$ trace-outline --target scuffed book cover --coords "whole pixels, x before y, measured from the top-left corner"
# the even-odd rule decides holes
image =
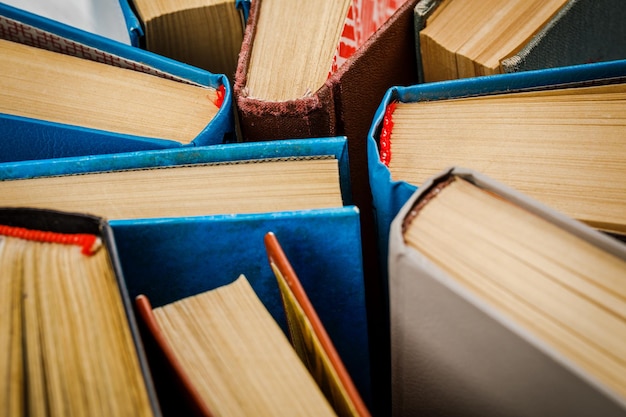
[[[406,2],[341,65],[329,77],[324,85],[309,96],[285,102],[271,102],[249,97],[246,92],[246,77],[257,28],[257,22],[263,7],[263,1],[256,1],[252,3],[235,77],[234,91],[241,128],[242,141],[250,141],[344,135],[348,137],[349,149],[351,160],[351,175],[354,186],[355,199],[362,203],[367,203],[367,185],[363,179],[366,172],[366,149],[364,140],[376,108],[385,91],[391,86],[411,84],[416,81],[414,66],[408,64],[415,55],[412,32],[413,18],[412,11],[416,1],[411,0]]]

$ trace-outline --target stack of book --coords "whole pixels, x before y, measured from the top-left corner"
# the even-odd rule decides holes
[[[5,349],[0,405],[7,415],[31,415],[39,408],[55,415],[322,415],[360,416],[413,415],[626,415],[626,248],[626,24],[626,11],[617,0],[319,0],[307,3],[284,0],[90,0],[8,1],[0,3],[0,275],[5,299],[1,341]]]

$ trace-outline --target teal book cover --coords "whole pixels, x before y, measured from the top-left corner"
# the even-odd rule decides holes
[[[187,217],[183,218],[132,220],[116,220],[111,223],[119,250],[121,263],[131,299],[140,294],[147,296],[153,308],[230,283],[243,273],[263,303],[287,335],[288,330],[283,304],[274,273],[268,261],[263,237],[269,232],[274,233],[281,243],[308,296],[363,400],[369,405],[374,394],[371,389],[371,358],[369,353],[368,320],[365,302],[359,212],[355,205],[335,208],[268,213]],[[172,375],[166,366],[160,366],[155,377],[164,411],[180,409],[184,397],[171,385]],[[159,362],[159,356],[151,355],[154,361]]]
[[[87,127],[73,123],[72,119],[62,122],[50,121],[35,117],[23,116],[12,108],[16,105],[7,97],[1,98],[7,110],[0,114],[0,132],[3,137],[3,145],[0,149],[0,162],[55,158],[181,147],[193,147],[231,142],[234,137],[234,123],[230,82],[225,75],[212,73],[102,36],[33,13],[0,3],[0,38],[13,42],[91,61],[104,65],[108,65],[165,79],[169,82],[186,84],[206,88],[215,98],[215,114],[206,116],[206,123],[187,141],[179,140],[178,136],[168,137],[145,135],[138,133],[119,133],[109,129]],[[81,86],[68,85],[68,89]],[[124,100],[123,91],[118,98]]]

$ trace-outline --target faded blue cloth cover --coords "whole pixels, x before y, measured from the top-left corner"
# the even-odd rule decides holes
[[[111,222],[130,296],[134,297],[141,293],[146,294],[155,307],[231,282],[243,273],[272,315],[287,334],[287,327],[283,307],[275,277],[269,265],[263,239],[266,232],[273,231],[281,244],[363,399],[371,407],[371,391],[369,347],[362,260],[359,213],[355,205],[337,208],[262,214],[230,215],[148,220],[116,220]]]
[[[515,54],[501,62],[504,73],[552,68],[597,62],[626,59],[626,9],[622,0],[570,0],[558,13]],[[419,33],[425,26],[428,17],[443,0],[421,0],[414,9],[418,80],[423,81],[423,74],[420,50]]]
[[[555,68],[437,82],[389,88],[378,108],[369,131],[367,142],[369,180],[372,191],[373,207],[378,237],[381,271],[387,272],[387,263],[389,228],[392,221],[402,206],[417,189],[417,185],[398,180],[392,180],[389,169],[381,162],[379,150],[379,139],[386,107],[393,102],[412,102],[485,95],[537,89],[542,89],[559,86],[564,87],[589,83],[603,83],[613,79],[626,81],[626,60],[611,61]],[[419,130],[414,135],[419,136]]]
[[[234,121],[232,109],[232,91],[227,76],[216,74],[169,59],[156,54],[97,35],[0,3],[0,37],[29,44],[33,42],[33,33],[39,33],[39,42],[43,38],[50,42],[45,46],[52,50],[75,54],[87,59],[103,61],[126,67],[140,67],[144,71],[163,76],[214,88],[224,87],[224,99],[219,111],[190,145],[184,145],[175,141],[141,137],[38,120],[0,113],[0,133],[2,140],[0,151],[0,162],[53,158],[189,146],[214,145],[231,141],[234,136]]]
[[[222,144],[211,146],[142,151],[109,154],[0,163],[0,181],[44,177],[115,171],[123,170],[156,168],[168,166],[230,162],[276,158],[290,158],[324,156],[331,156],[337,159],[340,178],[340,186],[344,205],[352,204],[347,139],[342,136],[335,137],[302,139],[289,139],[278,141],[268,141]]]

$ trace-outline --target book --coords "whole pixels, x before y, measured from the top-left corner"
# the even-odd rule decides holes
[[[226,77],[183,64],[149,52],[56,22],[0,3],[0,35],[4,59],[0,119],[0,131],[5,145],[0,152],[0,161],[29,160],[224,143],[234,134],[234,122],[230,85]]]
[[[300,2],[282,1],[252,1],[234,81],[233,93],[241,141],[268,140],[342,135],[348,138],[353,201],[361,210],[364,258],[367,272],[369,309],[374,320],[381,316],[378,311],[385,302],[381,294],[370,189],[367,179],[367,133],[378,104],[388,88],[397,85],[410,85],[417,82],[413,25],[413,8],[418,0],[362,2],[315,1],[305,6]],[[316,71],[317,81],[305,78],[306,74]],[[388,377],[384,372],[375,381],[387,381]],[[322,49],[320,38],[326,38],[326,47]],[[387,337],[371,337],[377,343]],[[368,21],[377,22],[373,31]],[[356,34],[369,33],[369,37],[360,37]],[[372,16],[387,17],[378,21]]]
[[[405,65],[414,55],[412,38],[407,33],[412,25],[411,2],[393,5],[397,10],[378,25],[382,26],[363,39],[349,39],[350,30],[355,33],[365,31],[366,5],[362,8],[348,1],[338,2],[312,3],[309,10],[293,2],[260,2],[252,2],[235,78],[234,93],[241,131],[241,140],[246,141],[343,135],[348,137],[352,165],[352,178],[356,200],[368,201],[360,173],[365,173],[365,147],[361,140],[366,134],[377,104],[388,87],[410,83],[415,80],[413,68]],[[318,40],[321,26],[332,28],[333,36],[325,35],[325,45],[321,45],[323,39]],[[276,26],[272,20],[285,21],[285,25]],[[371,8],[376,7],[375,2],[363,2]],[[342,55],[337,53],[337,48],[346,50]],[[318,73],[315,77],[307,75],[309,71]],[[372,67],[379,69],[373,73]]]
[[[279,143],[228,144],[199,147],[134,152],[47,160],[25,161],[0,164],[0,204],[6,206],[27,206],[62,210],[76,210],[105,217],[109,220],[197,216],[213,214],[254,213],[336,207],[350,204],[349,172],[345,138],[337,137],[294,142],[289,140]]]
[[[577,106],[583,106],[582,92],[595,85],[618,89],[626,74],[626,61],[621,60],[540,70],[390,88],[381,103],[372,124],[368,141],[370,178],[382,263],[386,257],[389,225],[401,207],[424,180],[449,166],[462,164],[504,182],[568,215],[602,230],[619,235],[624,233],[624,209],[620,181],[624,153],[617,141],[611,139],[611,126],[615,121],[587,112],[575,120],[567,119],[568,114],[575,115]],[[520,95],[530,101],[536,94],[536,106],[522,111],[522,104],[517,102],[511,114],[509,101]],[[439,110],[437,115],[426,116],[430,105],[438,106],[447,104],[463,106],[466,102],[467,108]],[[403,105],[420,107],[420,114],[403,117],[398,108]],[[581,98],[579,103],[548,103],[567,91],[572,93],[563,100]],[[598,109],[605,106],[600,100],[586,102],[591,108]],[[488,110],[484,106],[491,100],[499,100],[497,108]],[[557,109],[569,106],[565,115]],[[589,138],[597,138],[594,142],[585,144]],[[619,108],[619,99],[613,102]]]
[[[332,408],[286,337],[256,294],[244,275],[240,275],[235,281],[210,291],[201,293],[152,309],[147,296],[139,295],[136,302],[141,315],[162,342],[163,348],[196,389],[207,410],[206,415],[315,416],[336,416]]]
[[[265,236],[264,241],[271,267],[276,277],[284,307],[291,342],[296,352],[335,411],[340,416],[370,416],[369,412],[335,348],[306,293],[297,275],[274,233],[269,231]]]
[[[626,59],[626,46],[623,41],[626,31],[622,23],[626,14],[618,1],[606,0],[597,1],[587,0],[514,1],[493,0],[489,2],[466,0],[422,0],[415,6],[415,22],[416,52],[419,77],[421,82],[428,82],[495,74],[557,67],[622,59]]]
[[[70,2],[59,0],[51,0],[44,2],[33,0],[3,0],[4,4],[11,6],[48,19],[52,22],[58,22],[84,31],[102,36],[116,41],[135,46],[139,46],[139,39],[142,34],[142,29],[140,24],[126,0],[74,0]]]
[[[233,81],[243,36],[249,2],[230,0],[211,0],[197,1],[183,0],[164,2],[156,2],[144,0],[130,0],[144,29],[144,47],[150,51],[219,74],[226,74],[229,79]]]
[[[454,166],[426,181],[405,204],[391,224],[389,257],[392,363],[392,393],[393,415],[413,415],[417,412],[450,416],[483,415],[506,416],[519,415],[626,416],[625,344],[626,327],[624,281],[626,274],[626,247],[623,243],[476,171]]]
[[[378,360],[369,353],[368,317],[366,310],[363,266],[360,243],[359,211],[354,205],[334,208],[253,214],[232,214],[161,219],[111,220],[130,297],[135,298],[141,294],[146,296],[154,308],[228,284],[242,273],[286,336],[288,331],[283,304],[264,244],[264,237],[270,231],[281,238],[281,245],[293,268],[298,271],[300,281],[334,345],[364,402],[370,407],[376,394],[371,388],[371,364]],[[180,375],[165,356],[149,330],[138,320],[164,415],[203,415],[190,399],[189,392],[180,381]]]
[[[3,415],[27,415],[156,416],[161,415],[141,341],[126,290],[111,228],[104,219],[82,214],[25,208],[0,208],[0,254],[2,323],[0,327],[2,350],[0,390],[0,402]]]

